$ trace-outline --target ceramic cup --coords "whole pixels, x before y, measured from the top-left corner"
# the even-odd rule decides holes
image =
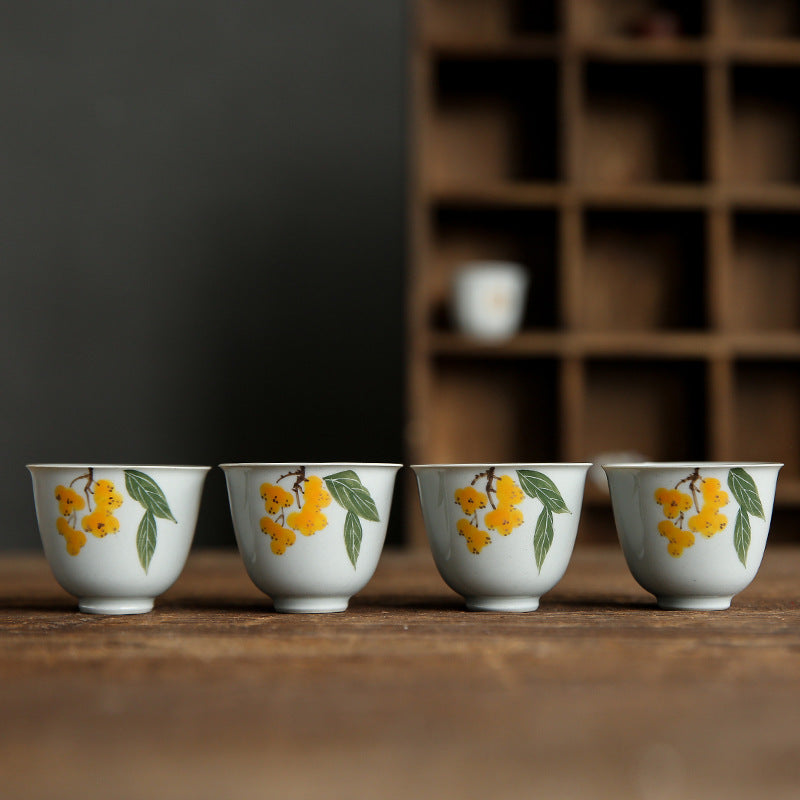
[[[524,312],[529,279],[527,271],[520,265],[512,262],[471,262],[461,267],[454,276],[452,301],[454,320],[458,329],[467,336],[487,342],[502,341],[511,337],[519,330]]]
[[[467,607],[472,610],[524,612],[538,609],[540,596],[554,587],[564,574],[571,556],[578,528],[586,475],[590,464],[463,464],[459,465],[417,465],[412,467],[416,474],[425,525],[435,563],[444,581],[465,598]]]
[[[375,570],[384,544],[398,464],[343,464],[327,463],[281,464],[223,464],[237,543],[247,571],[254,584],[272,599],[276,610],[281,612],[322,613],[346,610],[350,598],[367,585]]]
[[[636,463],[603,465],[608,480],[617,532],[627,563],[636,581],[646,590],[655,595],[660,608],[713,610],[729,608],[732,598],[753,580],[760,564],[766,543],[780,464],[751,463],[741,464],[684,462],[680,463]]]
[[[78,598],[80,611],[101,614],[137,614],[152,610],[155,597],[167,590],[179,576],[185,564],[194,534],[207,467],[172,466],[48,465],[27,465],[32,477],[37,520],[44,551],[55,578],[66,591]]]

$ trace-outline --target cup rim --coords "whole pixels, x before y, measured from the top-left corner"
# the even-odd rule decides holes
[[[222,469],[249,468],[285,468],[301,466],[308,468],[353,467],[359,468],[366,467],[387,467],[402,468],[404,464],[385,462],[308,462],[296,461],[294,462],[239,462],[221,463],[217,465]]]
[[[459,468],[474,469],[483,469],[490,467],[512,469],[535,467],[545,468],[560,467],[590,467],[594,465],[590,462],[546,462],[496,463],[486,462],[484,463],[445,463],[423,464],[413,464],[409,467],[414,470],[421,469],[437,468],[440,469],[455,469]]]
[[[745,461],[741,462],[723,461],[688,461],[666,462],[646,462],[610,462],[600,465],[603,470],[612,469],[626,470],[645,469],[649,470],[666,469],[722,469],[745,468],[774,467],[781,468],[786,465],[779,462],[765,462]]]
[[[28,470],[85,469],[89,468],[94,469],[118,469],[127,470],[131,469],[142,470],[160,470],[185,471],[189,470],[200,471],[209,471],[213,468],[209,466],[189,465],[152,465],[126,464],[62,463],[40,463],[38,464],[25,464]]]

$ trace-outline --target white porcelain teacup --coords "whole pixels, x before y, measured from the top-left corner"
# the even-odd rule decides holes
[[[524,315],[529,279],[528,273],[521,265],[511,262],[488,261],[484,262],[469,262],[458,269],[453,278],[452,295],[452,311],[457,328],[466,335],[478,340],[489,342],[498,342],[510,338],[519,330]]]
[[[680,463],[635,463],[602,465],[607,475],[618,536],[630,571],[643,588],[655,595],[660,608],[712,610],[728,608],[734,595],[743,590],[755,577],[766,545],[780,464],[752,463],[684,462]]]
[[[276,610],[281,612],[316,613],[344,611],[353,595],[365,587],[376,569],[386,534],[398,464],[332,463],[279,464],[271,463],[220,464],[225,473],[236,540],[248,574],[255,585],[272,598]]]
[[[588,464],[502,464],[416,465],[412,467],[416,474],[425,525],[435,563],[444,581],[465,599],[467,607],[472,610],[525,612],[538,608],[540,596],[554,587],[562,577],[569,563],[577,533],[587,470],[592,465]]]
[[[55,578],[64,589],[78,598],[80,611],[101,614],[131,614],[148,612],[153,608],[154,600],[174,583],[184,567],[193,539],[207,467],[38,464],[27,466],[32,476],[38,525],[45,554]]]

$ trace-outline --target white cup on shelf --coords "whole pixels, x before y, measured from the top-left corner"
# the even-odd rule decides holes
[[[478,261],[465,263],[454,274],[452,289],[452,311],[455,324],[460,332],[474,339],[486,342],[500,342],[512,337],[520,328],[523,319],[529,282],[528,271],[519,263],[498,261]]]

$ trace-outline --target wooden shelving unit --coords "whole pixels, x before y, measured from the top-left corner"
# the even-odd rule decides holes
[[[800,4],[789,0],[723,0],[655,2],[648,0],[416,0],[413,18],[412,68],[413,128],[408,350],[409,392],[408,454],[412,463],[589,460],[604,452],[635,451],[654,459],[783,460],[774,533],[791,537],[800,519]],[[530,270],[531,288],[523,331],[499,347],[476,344],[453,331],[448,312],[451,278],[460,265],[474,259],[518,260]],[[603,491],[590,488],[581,536],[600,539],[614,534]],[[411,541],[423,540],[416,503],[410,502]]]

